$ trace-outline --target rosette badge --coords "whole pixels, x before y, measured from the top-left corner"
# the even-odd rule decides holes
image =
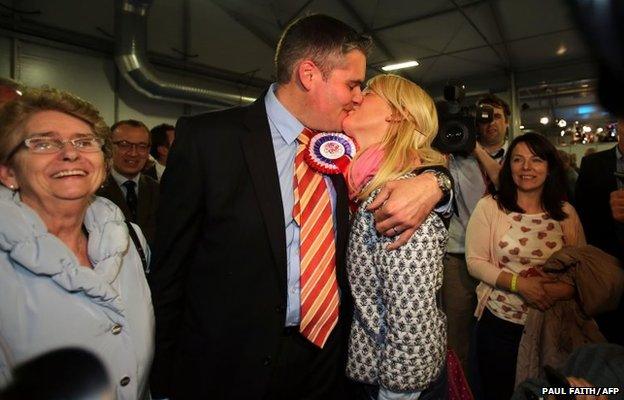
[[[311,138],[309,145],[305,154],[305,160],[311,168],[325,174],[333,174],[344,173],[356,152],[356,147],[354,141],[346,135],[341,133],[319,133]]]

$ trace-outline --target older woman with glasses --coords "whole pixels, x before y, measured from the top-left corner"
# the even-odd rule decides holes
[[[69,94],[50,89],[29,90],[21,97],[5,105],[0,111],[0,253],[0,388],[8,383],[15,366],[46,351],[63,347],[80,347],[90,350],[102,359],[116,388],[117,399],[136,399],[149,398],[147,379],[153,351],[153,313],[150,294],[142,267],[141,253],[149,255],[145,240],[138,227],[126,224],[123,214],[111,201],[93,196],[106,177],[111,155],[109,130],[99,114],[90,104]],[[130,238],[128,228],[136,230],[136,243]]]

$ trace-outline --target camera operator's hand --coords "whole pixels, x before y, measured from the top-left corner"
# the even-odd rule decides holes
[[[498,161],[491,157],[482,145],[478,142],[477,142],[473,151],[473,156],[477,159],[480,164],[482,168],[487,174],[489,178],[492,182],[496,188],[498,188],[499,176],[500,171],[502,168]]]
[[[624,189],[620,189],[615,191],[611,192],[610,197],[610,205],[613,218],[618,222],[624,223]]]

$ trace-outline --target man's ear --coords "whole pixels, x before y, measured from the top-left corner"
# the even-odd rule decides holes
[[[306,90],[310,90],[312,88],[313,82],[316,78],[319,72],[320,72],[312,60],[304,60],[298,64],[297,71],[296,71],[298,79],[301,84]]]
[[[16,189],[20,187],[19,186],[15,173],[12,167],[8,166],[9,165],[0,164],[0,182],[5,186],[12,189]]]

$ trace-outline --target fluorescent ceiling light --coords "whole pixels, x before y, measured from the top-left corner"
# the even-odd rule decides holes
[[[382,67],[382,70],[387,71],[391,71],[418,66],[419,64],[417,61],[413,60],[409,61],[408,61],[400,63],[387,65]]]

